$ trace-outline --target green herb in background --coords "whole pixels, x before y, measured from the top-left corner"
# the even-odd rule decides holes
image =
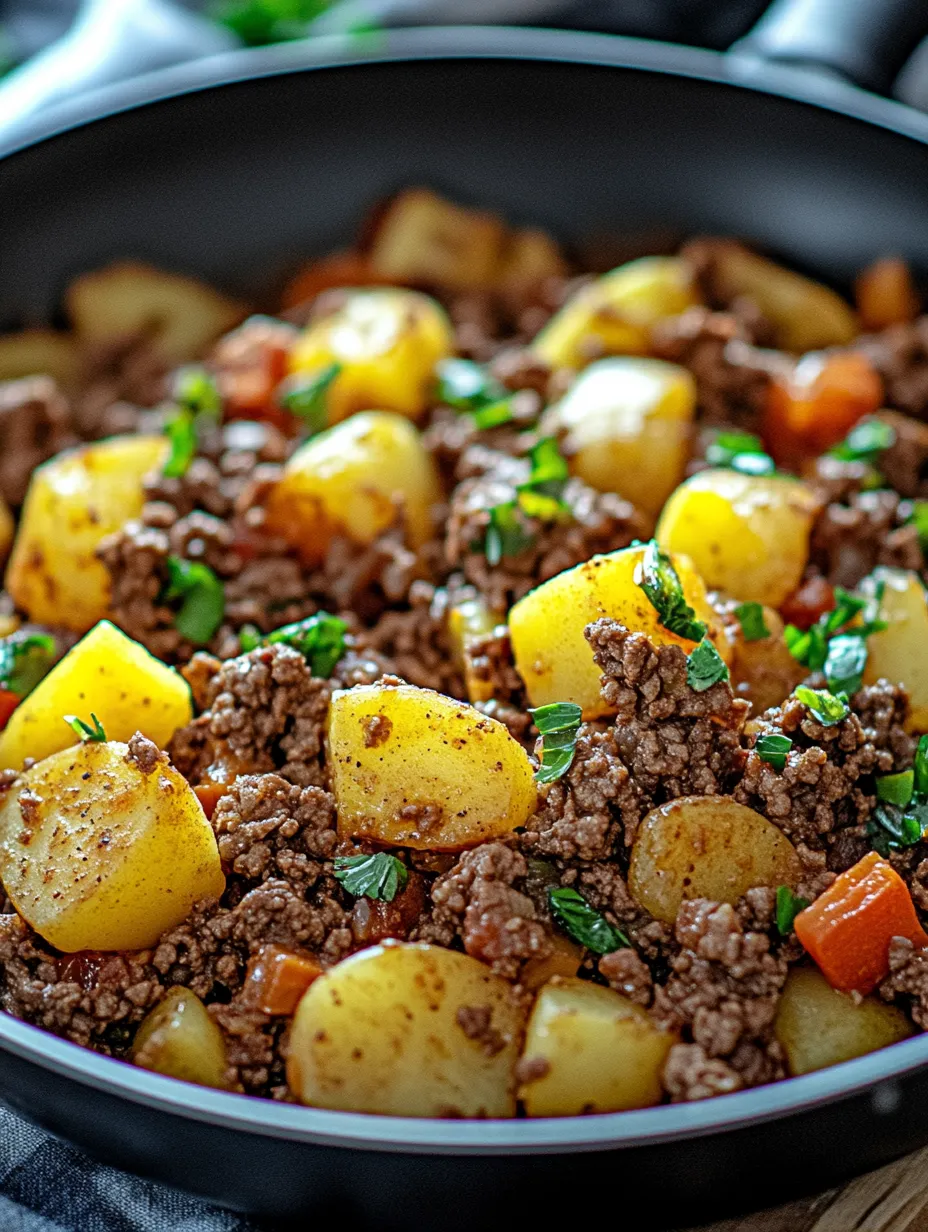
[[[46,634],[24,634],[14,633],[0,641],[0,687],[21,697],[27,696],[51,669],[56,652],[56,642],[53,636]]]
[[[862,687],[864,670],[867,662],[868,650],[864,637],[848,633],[836,636],[829,642],[824,669],[829,690],[836,694],[843,693],[851,697]]]
[[[551,887],[548,892],[549,905],[553,916],[570,937],[596,954],[605,955],[618,949],[629,947],[630,942],[624,933],[610,924],[599,912],[595,911],[577,891],[568,887]]]
[[[761,439],[752,433],[731,431],[719,432],[707,448],[705,457],[710,466],[737,470],[743,473],[758,475],[771,474],[776,470],[774,460],[765,452]]]
[[[191,365],[179,370],[174,376],[172,394],[178,409],[165,423],[164,432],[171,448],[161,473],[167,478],[179,478],[186,474],[198,448],[200,430],[207,424],[219,424],[222,412],[222,401],[214,377],[203,366]]]
[[[345,857],[337,857],[334,862],[334,875],[347,892],[355,896],[388,902],[392,902],[398,892],[406,886],[408,879],[408,870],[401,860],[389,853],[379,852],[374,854]]]
[[[258,46],[301,38],[307,35],[312,22],[330,8],[333,0],[217,0],[208,11],[213,18],[233,31],[247,46]]]
[[[877,418],[866,418],[858,422],[843,441],[829,451],[829,456],[845,461],[873,462],[887,449],[895,443],[896,435],[891,425]]]
[[[499,402],[507,397],[508,390],[482,366],[471,360],[453,358],[442,361],[437,368],[437,381],[436,396],[440,402],[460,411],[474,411]]]
[[[190,365],[180,369],[174,376],[172,396],[177,405],[197,417],[202,416],[218,422],[222,412],[222,401],[215,379],[207,369],[200,365]]]
[[[928,736],[924,735],[919,740],[913,769],[877,778],[875,784],[878,801],[866,830],[878,853],[885,856],[891,851],[912,846],[923,838],[928,827]]]
[[[916,527],[920,546],[923,554],[928,555],[928,500],[914,500],[913,509],[910,520]]]
[[[886,622],[879,619],[867,619],[859,624],[851,624],[866,611],[877,614],[883,591],[879,590],[874,602],[837,587],[835,591],[835,608],[822,615],[810,629],[804,631],[789,623],[784,630],[784,640],[794,658],[812,671],[824,671],[831,692],[852,694],[860,688],[868,653],[866,638],[871,634],[886,629]]]
[[[309,663],[313,677],[327,679],[344,652],[347,625],[343,620],[326,612],[321,611],[303,620],[282,626],[265,636],[249,625],[243,628],[238,636],[243,654],[260,646],[286,644],[301,652]]]
[[[281,403],[285,409],[302,420],[306,426],[309,435],[315,435],[328,426],[328,392],[341,370],[341,364],[334,362],[315,373],[297,379],[281,397]]]
[[[222,583],[211,568],[200,562],[194,562],[175,556],[169,556],[166,562],[169,580],[161,595],[162,601],[168,603],[180,599],[181,603],[174,620],[175,628],[194,645],[204,645],[209,642],[221,624],[225,608],[225,598]]]
[[[669,555],[652,539],[646,546],[644,556],[635,573],[635,582],[642,589],[657,613],[663,627],[680,636],[696,642],[701,641],[707,630],[705,623],[697,619],[694,609],[685,601],[682,585]]]
[[[810,904],[808,899],[798,896],[787,885],[780,885],[776,892],[776,925],[781,936],[785,937],[792,933],[796,916]]]
[[[494,568],[505,557],[517,555],[534,542],[534,536],[525,526],[520,518],[518,505],[515,500],[497,505],[489,510],[489,520],[482,546],[485,555],[489,564]]]
[[[573,762],[582,715],[581,707],[573,703],[552,703],[529,711],[542,738],[542,763],[535,775],[536,782],[543,784],[555,781],[565,774]]]
[[[734,613],[739,622],[744,640],[750,642],[762,640],[770,636],[770,632],[765,623],[763,608],[760,603],[752,602],[744,602],[734,609]]]
[[[759,737],[753,749],[760,758],[772,766],[775,770],[780,771],[784,769],[789,751],[792,747],[792,741],[788,736],[777,734],[766,734]]]
[[[88,743],[103,742],[107,740],[106,734],[100,721],[95,714],[91,713],[92,726],[75,715],[65,715],[64,720],[75,732],[82,742]]]
[[[708,637],[704,636],[687,658],[687,684],[697,692],[703,692],[715,684],[730,679],[729,669]]]

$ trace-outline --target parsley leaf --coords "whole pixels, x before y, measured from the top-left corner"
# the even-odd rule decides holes
[[[231,29],[247,46],[258,46],[305,37],[309,32],[310,23],[330,7],[332,0],[216,0],[210,11],[213,18]]]
[[[910,522],[914,524],[916,528],[920,546],[923,554],[928,554],[928,500],[916,500],[911,503],[913,507]]]
[[[98,742],[106,742],[107,737],[100,721],[95,714],[91,713],[92,726],[88,724],[78,717],[73,715],[65,715],[64,720],[74,731],[79,737],[81,741],[89,743]]]
[[[910,769],[898,773],[877,777],[875,781],[877,798],[882,801],[890,803],[903,808],[908,805],[914,795],[914,770]]]
[[[262,635],[252,626],[245,626],[239,633],[240,646],[243,654],[264,645],[287,644],[302,653],[307,660],[314,677],[327,679],[344,652],[347,624],[340,618],[321,611],[305,619],[282,626],[266,635]]]
[[[914,761],[914,792],[919,795],[928,795],[928,735],[922,735],[919,740]]]
[[[829,687],[836,691],[856,692],[867,659],[866,636],[886,628],[886,623],[878,619],[867,620],[860,624],[850,624],[871,605],[869,600],[837,587],[835,591],[835,607],[804,632],[790,623],[784,628],[784,637],[787,646],[794,658],[814,672],[824,670],[829,678]],[[832,638],[838,644],[830,661]]]
[[[482,430],[501,426],[512,421],[514,417],[511,398],[505,398],[474,410],[473,415],[474,423],[477,428]]]
[[[836,636],[829,642],[824,669],[829,690],[833,693],[845,693],[850,697],[862,687],[864,670],[868,655],[867,643],[863,637],[849,633]]]
[[[386,852],[337,858],[334,862],[334,875],[347,892],[355,896],[388,902],[392,902],[398,892],[406,886],[408,879],[408,869],[398,858]]]
[[[765,452],[761,439],[755,435],[744,432],[731,431],[718,433],[706,449],[705,457],[710,466],[733,469],[745,473],[758,475],[774,473],[775,468],[774,460]]]
[[[846,697],[842,695],[836,697],[826,690],[819,690],[800,685],[794,690],[794,696],[807,707],[814,717],[824,726],[832,726],[844,720],[851,711]]]
[[[56,652],[56,642],[53,636],[45,634],[24,634],[14,633],[0,641],[0,687],[21,697],[27,696],[51,668]]]
[[[324,429],[328,422],[328,410],[327,399],[328,391],[341,371],[341,364],[334,362],[312,374],[299,377],[281,396],[281,404],[288,411],[303,421],[310,435],[315,435]]]
[[[222,401],[214,377],[203,367],[196,364],[179,369],[175,375],[173,385],[173,399],[181,409],[196,417],[203,416],[218,422],[222,411]]]
[[[191,365],[178,370],[174,377],[172,395],[178,409],[165,423],[163,431],[168,439],[170,450],[162,470],[164,477],[179,478],[186,474],[198,448],[199,429],[206,422],[218,423],[222,410],[222,402],[215,380],[209,372],[201,366]]]
[[[547,521],[554,521],[570,514],[570,509],[561,498],[569,476],[568,464],[561,454],[556,439],[551,436],[540,439],[530,450],[531,470],[528,480],[517,488],[518,505],[527,515]]]
[[[734,613],[739,622],[744,640],[750,642],[761,640],[770,636],[770,632],[765,623],[763,608],[761,604],[754,602],[744,602],[734,609]]]
[[[553,916],[569,936],[596,954],[603,955],[629,946],[630,942],[624,933],[610,924],[599,912],[595,911],[577,891],[568,887],[550,887],[548,893],[549,905]]]
[[[197,447],[197,435],[194,416],[189,410],[181,409],[164,424],[164,433],[168,439],[170,451],[161,473],[167,478],[180,478],[186,473],[196,453]]]
[[[704,636],[687,658],[687,684],[697,692],[705,691],[715,684],[729,679],[729,669],[708,637]]]
[[[542,764],[534,775],[536,783],[543,784],[555,781],[565,774],[573,762],[577,737],[581,722],[582,708],[574,703],[552,703],[529,711],[542,738]]]
[[[487,527],[483,544],[483,550],[488,562],[492,566],[498,565],[503,557],[517,555],[534,542],[534,535],[526,529],[519,515],[517,501],[511,501],[495,506],[489,510],[489,523]]]
[[[878,803],[867,826],[867,833],[873,841],[873,846],[878,853],[885,856],[892,850],[900,850],[918,843],[928,826],[928,802],[923,798],[914,798],[904,810],[896,805],[882,801]]]
[[[166,561],[169,580],[162,593],[162,600],[169,603],[180,598],[181,602],[173,623],[180,634],[196,645],[203,645],[209,642],[221,624],[225,609],[225,598],[222,584],[211,568],[200,562],[191,561],[175,556],[169,556]]]
[[[685,601],[682,585],[669,555],[652,539],[646,546],[643,559],[636,567],[634,581],[644,592],[657,613],[661,623],[668,630],[692,641],[700,642],[708,630],[705,623],[697,619],[694,609]]]
[[[792,740],[788,737],[778,734],[766,734],[760,736],[754,745],[754,750],[760,758],[772,766],[775,770],[780,771],[784,769],[788,754],[792,746]]]
[[[896,434],[891,425],[879,419],[868,417],[858,422],[843,441],[829,451],[829,456],[845,461],[873,462],[885,450],[895,444]]]
[[[442,361],[437,368],[437,398],[444,404],[461,411],[473,411],[498,402],[507,397],[507,390],[485,368],[473,361],[455,358]]]
[[[787,885],[779,885],[776,892],[776,926],[781,936],[786,937],[793,931],[795,918],[799,913],[810,905],[809,899],[796,895]]]

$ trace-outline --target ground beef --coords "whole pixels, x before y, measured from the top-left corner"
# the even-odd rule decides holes
[[[894,438],[892,445],[880,453],[877,464],[879,472],[888,486],[906,498],[928,498],[928,426],[899,413],[884,411],[877,418],[888,425],[892,430]]]
[[[240,774],[263,774],[274,771],[297,786],[324,785],[323,740],[331,690],[329,682],[313,678],[303,655],[285,644],[277,644],[248,653],[221,665],[202,657],[187,674],[202,714],[175,734],[168,749],[174,764],[192,783],[208,780],[229,784]]]
[[[446,588],[437,588],[429,582],[417,580],[408,587],[408,610],[388,610],[368,629],[358,630],[356,644],[361,651],[371,651],[391,664],[391,672],[412,684],[432,688],[461,699],[466,697],[463,681],[456,665],[448,634],[448,613],[453,599]]]
[[[44,376],[34,376],[19,380],[0,382],[0,495],[9,505],[16,506],[22,503],[34,468],[73,442],[68,404],[53,380]]]
[[[140,732],[136,732],[128,741],[126,761],[135,765],[140,772],[147,775],[153,773],[159,764],[168,764],[168,759],[165,754],[161,753],[156,744],[144,736]]]
[[[524,684],[515,668],[508,626],[500,623],[492,632],[468,641],[467,652],[472,677],[489,691],[493,699],[507,702],[524,711],[528,708]]]
[[[77,433],[89,440],[117,433],[131,433],[149,428],[143,408],[154,407],[165,399],[169,392],[169,368],[163,356],[148,334],[142,333],[88,346],[84,352],[84,383],[80,393],[74,398],[73,419]]]
[[[924,1030],[928,1030],[928,949],[916,949],[908,938],[896,937],[891,940],[889,951],[889,973],[880,986],[880,994],[886,1001],[899,1000],[903,1002],[914,1020]]]
[[[515,886],[524,879],[529,871],[524,858],[516,851],[499,843],[486,843],[461,856],[450,872],[438,878],[432,888],[433,919],[430,927],[461,938],[466,952],[486,963],[508,979],[517,980],[522,966],[527,960],[547,957],[552,949],[548,927],[540,920],[533,900]]]
[[[741,1089],[744,1085],[741,1077],[730,1064],[720,1058],[711,1056],[698,1044],[676,1044],[670,1049],[662,1077],[663,1087],[673,1103],[692,1102],[734,1092]]]
[[[671,974],[666,984],[655,989],[653,1013],[666,1027],[685,1031],[686,1042],[696,1045],[701,1052],[678,1052],[675,1045],[668,1060],[665,1087],[674,1100],[701,1098],[720,1081],[725,1089],[735,1089],[730,1075],[719,1067],[706,1072],[706,1060],[722,1058],[737,1077],[737,1086],[753,1086],[784,1076],[782,1050],[773,1038],[772,1027],[778,999],[787,975],[787,961],[771,952],[769,937],[762,932],[744,931],[734,906],[690,899],[680,906],[674,932],[679,951],[671,961]]]
[[[923,567],[923,556],[916,527],[908,522],[910,511],[895,492],[881,489],[851,495],[847,503],[829,502],[816,516],[810,540],[809,564],[834,585],[853,588],[879,564],[918,571]]]
[[[922,316],[913,322],[894,325],[878,334],[859,338],[854,345],[869,358],[883,378],[886,404],[918,418],[925,418],[928,413],[928,316]]]
[[[600,958],[598,966],[599,972],[607,981],[611,988],[638,1004],[648,1006],[652,1001],[654,990],[653,978],[649,969],[633,948],[621,948]]]

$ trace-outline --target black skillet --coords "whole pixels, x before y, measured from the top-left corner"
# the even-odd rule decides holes
[[[69,276],[115,257],[134,255],[202,275],[236,291],[259,288],[294,259],[347,241],[371,201],[400,186],[427,181],[455,198],[497,208],[516,221],[546,224],[564,238],[672,230],[746,235],[840,285],[877,254],[899,251],[928,273],[928,119],[831,79],[671,46],[561,33],[462,29],[397,31],[376,43],[281,47],[166,72],[46,116],[20,151],[0,161],[0,323],[7,325],[49,317]],[[685,1222],[818,1189],[928,1143],[928,1035],[816,1075],[704,1103],[561,1121],[479,1123],[385,1119],[284,1106],[186,1086],[90,1053],[0,1015],[0,1096],[17,1111],[112,1162],[245,1210],[371,1220],[378,1227],[456,1228],[501,1219],[567,1221],[575,1228],[603,1218],[631,1227]],[[884,11],[880,46],[900,59],[912,37],[910,4],[890,4]],[[853,38],[814,53],[879,85],[880,69]],[[785,38],[781,26],[757,37],[787,60],[812,58],[801,27]],[[854,0],[844,0],[843,12],[860,15]]]

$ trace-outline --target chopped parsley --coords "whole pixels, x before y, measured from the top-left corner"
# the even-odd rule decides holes
[[[754,602],[745,602],[736,607],[734,613],[739,622],[744,640],[750,642],[762,640],[770,636],[770,632],[766,624],[762,604]]]
[[[547,521],[554,521],[570,513],[569,507],[562,500],[563,491],[569,478],[568,464],[561,454],[556,439],[552,437],[543,437],[530,450],[531,471],[528,480],[517,488],[519,506],[527,515]]]
[[[542,738],[542,763],[535,775],[535,781],[542,785],[555,781],[564,775],[570,767],[575,756],[576,742],[583,712],[578,704],[568,703],[552,703],[529,711]]]
[[[222,401],[214,378],[204,367],[197,365],[190,365],[179,370],[175,375],[172,393],[173,399],[181,409],[196,417],[203,416],[217,422],[222,413]]]
[[[775,770],[780,771],[784,769],[789,751],[792,747],[792,741],[789,737],[778,734],[766,734],[759,737],[754,746],[754,750],[760,758],[772,766]]]
[[[914,769],[893,774],[881,776],[876,779],[876,793],[879,800],[903,807],[907,806],[914,793]]]
[[[705,457],[710,466],[731,469],[744,473],[756,475],[772,474],[775,469],[775,462],[765,451],[761,439],[750,433],[736,432],[719,432],[711,443],[707,446]]]
[[[479,408],[473,412],[474,425],[480,430],[501,426],[512,421],[514,417],[511,398],[506,398]]]
[[[46,634],[24,634],[14,633],[0,641],[0,687],[21,697],[28,695],[50,670],[56,653],[56,642],[53,636]]]
[[[314,677],[327,679],[344,652],[346,625],[344,620],[321,611],[305,619],[282,626],[264,636],[252,626],[246,626],[238,633],[242,653],[250,651],[258,647],[276,644],[287,644],[303,654],[310,666],[311,672]]]
[[[97,742],[106,742],[107,736],[99,719],[95,714],[91,713],[92,726],[75,715],[65,715],[64,720],[74,731],[79,737],[82,742],[92,743]]]
[[[438,365],[437,397],[443,403],[459,411],[472,413],[475,426],[479,429],[493,428],[511,422],[513,418],[512,394],[482,366],[472,361],[463,359],[448,359]]]
[[[896,434],[891,425],[879,419],[868,417],[858,422],[843,441],[829,451],[829,456],[845,461],[854,461],[871,463],[895,443]]]
[[[887,628],[886,622],[875,618],[851,624],[872,607],[878,611],[880,597],[878,593],[875,606],[867,599],[837,587],[835,591],[835,607],[804,632],[791,623],[784,628],[784,638],[793,658],[814,672],[824,670],[830,691],[837,693],[845,692],[851,695],[860,688],[867,659],[866,637]]]
[[[928,795],[928,735],[922,735],[919,740],[914,761],[914,792],[919,795]]]
[[[697,692],[703,692],[717,683],[729,680],[729,669],[708,636],[704,636],[687,658],[687,684]]]
[[[210,567],[200,562],[191,561],[171,555],[167,559],[168,583],[160,596],[165,603],[181,601],[174,620],[175,627],[181,635],[196,645],[204,645],[209,642],[221,624],[225,609],[225,597],[222,583]]]
[[[629,946],[630,942],[624,933],[610,924],[599,912],[595,911],[577,891],[568,887],[550,887],[548,893],[548,901],[553,916],[570,937],[596,954],[603,955]]]
[[[169,454],[162,469],[162,474],[169,478],[180,478],[186,473],[196,453],[198,441],[195,423],[195,418],[191,412],[182,409],[165,422],[164,433],[168,440],[170,448]]]
[[[924,554],[928,555],[928,500],[914,500],[912,506],[911,523],[915,525],[921,549]]]
[[[178,409],[165,423],[164,432],[170,447],[168,456],[161,473],[167,478],[179,478],[185,475],[197,451],[201,426],[218,423],[222,410],[222,402],[215,380],[207,370],[200,366],[189,366],[179,370],[174,377],[172,395]]]
[[[866,829],[875,850],[884,857],[891,851],[909,847],[920,841],[928,829],[928,735],[923,735],[919,740],[913,769],[877,778],[875,783],[878,802]]]
[[[800,685],[795,689],[794,694],[797,699],[806,706],[815,718],[824,726],[833,726],[844,720],[851,711],[846,696],[835,696],[826,690],[815,689]]]
[[[211,16],[234,32],[248,46],[259,46],[301,38],[309,34],[311,23],[331,6],[333,0],[215,0],[210,9]]]
[[[707,632],[705,623],[697,619],[694,609],[685,601],[682,585],[669,555],[652,539],[646,546],[643,558],[635,569],[635,582],[642,589],[657,613],[663,627],[680,636],[699,643]]]
[[[488,562],[492,566],[498,565],[503,557],[516,556],[534,542],[534,536],[522,521],[516,500],[497,505],[489,510],[489,520],[483,543],[483,550]]]
[[[288,411],[303,421],[309,435],[316,435],[328,425],[328,392],[341,371],[341,365],[333,362],[313,374],[299,377],[281,396],[281,404]]]
[[[837,694],[842,693],[851,696],[862,687],[864,670],[868,655],[868,649],[864,637],[849,633],[836,636],[829,642],[824,669],[829,690]]]
[[[781,936],[786,937],[792,933],[796,916],[810,905],[809,900],[795,894],[787,885],[779,885],[776,892],[776,904],[775,915],[777,929]]]
[[[372,854],[343,857],[337,857],[334,862],[334,875],[347,892],[355,896],[388,902],[392,902],[398,892],[406,886],[408,879],[408,870],[401,860],[385,851]]]

